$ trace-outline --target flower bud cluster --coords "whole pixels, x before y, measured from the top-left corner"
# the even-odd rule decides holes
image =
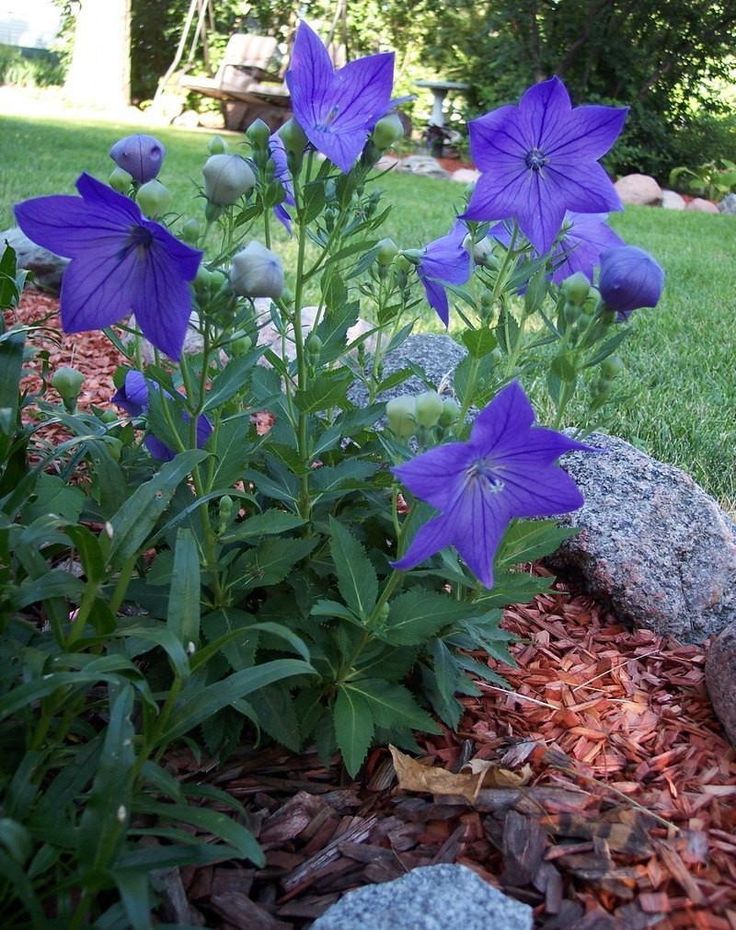
[[[389,428],[397,438],[406,440],[427,430],[439,429],[443,430],[453,425],[460,415],[460,408],[454,398],[448,397],[443,398],[435,391],[430,390],[416,395],[402,395],[386,402],[386,414]]]

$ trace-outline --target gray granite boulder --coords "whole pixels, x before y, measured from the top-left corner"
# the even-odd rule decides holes
[[[63,272],[69,263],[69,259],[61,257],[35,244],[17,227],[11,227],[0,234],[0,253],[4,249],[6,241],[15,250],[17,258],[17,266],[33,273],[33,285],[58,295],[61,285],[61,280]]]
[[[580,534],[566,542],[547,562],[556,570],[573,570],[581,575],[590,593],[609,605],[620,620],[689,642],[701,642],[736,620],[736,537],[733,524],[723,510],[685,473],[676,467],[658,462],[619,438],[593,434],[587,441],[605,451],[599,454],[575,453],[565,457],[561,463],[578,484],[586,500],[583,508],[559,519],[562,524],[580,527]]]
[[[707,652],[705,669],[707,689],[714,709],[730,741],[736,747],[736,621],[725,628],[711,644]]]
[[[532,930],[532,909],[527,905],[507,897],[465,866],[442,864],[416,868],[403,877],[394,881],[366,886],[347,893],[340,901],[330,907],[312,926],[312,930],[451,930]]]
[[[450,178],[450,172],[446,171],[434,157],[426,155],[411,155],[401,160],[398,165],[397,170],[410,172],[414,174],[430,177],[444,179]]]
[[[719,202],[718,206],[719,212],[730,215],[736,215],[736,193],[729,193]]]
[[[397,348],[386,354],[384,358],[383,378],[414,364],[424,371],[428,379],[437,389],[444,384],[451,385],[454,370],[467,354],[467,350],[447,335],[437,334],[421,334],[410,336]],[[427,390],[427,385],[418,377],[413,375],[398,386],[383,392],[378,397],[378,401],[387,401],[400,395],[421,393]],[[348,396],[352,402],[358,406],[366,406],[368,401],[367,391],[361,384],[355,384],[351,389]]]

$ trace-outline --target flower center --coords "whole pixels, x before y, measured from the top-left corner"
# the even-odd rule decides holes
[[[141,253],[146,253],[151,247],[153,240],[153,236],[150,230],[140,225],[136,225],[131,228],[125,250],[127,252],[134,249]]]
[[[527,153],[525,157],[525,163],[528,168],[538,173],[548,162],[548,159],[540,149],[536,148],[532,148]]]
[[[499,478],[492,462],[485,458],[483,458],[472,463],[467,472],[468,481],[474,481],[481,482],[485,492],[497,493],[503,490],[505,486],[504,481]]]
[[[330,109],[321,122],[317,123],[315,128],[320,131],[329,131],[336,119],[340,111],[339,106],[335,105]]]

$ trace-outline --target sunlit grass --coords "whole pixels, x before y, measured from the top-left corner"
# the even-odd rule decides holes
[[[611,223],[626,240],[651,252],[667,271],[666,291],[659,308],[635,313],[629,325],[634,330],[623,351],[628,370],[620,382],[630,399],[615,415],[608,428],[659,458],[684,468],[730,508],[736,499],[734,452],[736,445],[736,289],[733,284],[733,270],[736,265],[736,218],[631,207],[613,218]],[[74,193],[74,181],[82,170],[106,180],[111,166],[107,151],[121,135],[137,130],[134,126],[0,118],[0,229],[12,224],[11,205],[18,200],[47,193]],[[417,247],[449,230],[454,210],[462,205],[463,187],[454,183],[391,174],[377,182],[395,206],[384,231],[402,247]],[[174,209],[184,212],[192,209],[209,135],[164,128],[156,131],[169,150],[163,178],[174,194]],[[280,238],[279,243],[288,265],[294,246]],[[438,329],[437,319],[428,308],[425,319],[427,328]]]

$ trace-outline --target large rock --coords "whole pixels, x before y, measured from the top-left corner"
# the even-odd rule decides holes
[[[340,901],[330,907],[312,926],[312,930],[451,930],[532,930],[532,909],[527,905],[506,896],[465,866],[441,864],[417,868],[395,881],[366,886],[347,893]]]
[[[719,202],[718,206],[719,212],[730,215],[736,215],[736,193],[729,193]]]
[[[706,683],[713,707],[730,741],[736,746],[736,621],[724,629],[710,646],[706,658]]]
[[[397,170],[406,171],[419,175],[436,178],[445,179],[450,177],[450,173],[444,169],[436,159],[430,156],[420,155],[412,155],[401,160],[397,167]]]
[[[662,201],[662,190],[654,178],[641,174],[630,174],[619,179],[615,184],[615,188],[623,204],[628,205],[649,205],[658,206]]]
[[[451,179],[458,183],[475,184],[480,177],[481,173],[478,169],[461,168],[454,171],[451,175]]]
[[[722,510],[684,471],[657,461],[618,438],[594,434],[586,441],[603,450],[601,454],[576,453],[565,457],[561,463],[578,484],[586,500],[582,509],[560,518],[560,523],[581,528],[579,534],[566,542],[548,561],[555,569],[572,569],[581,575],[592,595],[609,604],[619,619],[689,642],[701,642],[736,620],[736,538],[733,524]]]
[[[35,244],[17,227],[11,227],[0,234],[0,254],[4,249],[6,241],[15,250],[17,258],[17,266],[33,273],[33,284],[57,295],[60,291],[62,275],[70,260],[59,256]]]
[[[662,190],[662,207],[665,209],[680,211],[684,210],[686,206],[686,201],[679,193],[669,190]]]
[[[467,351],[449,336],[440,334],[420,334],[410,336],[397,348],[387,353],[384,358],[383,373],[384,378],[413,364],[423,370],[429,382],[436,387],[451,387],[453,374],[456,367],[467,356]],[[378,395],[378,401],[387,401],[395,397],[406,394],[418,394],[428,390],[425,382],[419,377],[413,375],[399,385]],[[367,390],[360,384],[355,383],[351,389],[348,396],[353,403],[359,406],[366,406],[368,402]]]
[[[717,214],[719,213],[719,209],[717,205],[711,201],[703,198],[698,197],[687,202],[685,209],[689,211]]]

